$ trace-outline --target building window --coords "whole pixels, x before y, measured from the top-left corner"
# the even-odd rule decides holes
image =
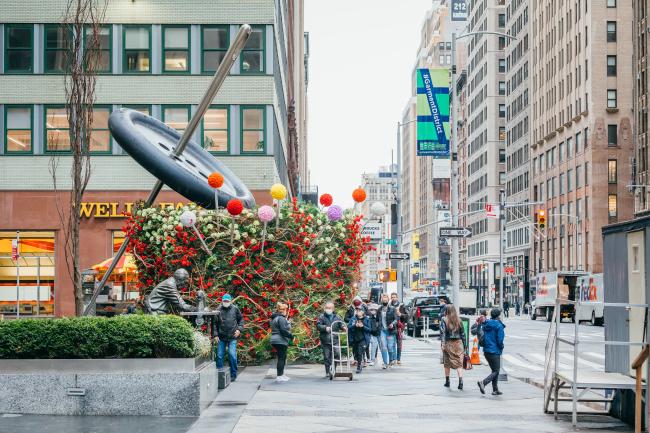
[[[499,118],[505,118],[506,114],[506,108],[505,104],[499,104]]]
[[[12,25],[8,24],[5,27],[5,73],[28,73],[33,71],[33,25],[15,24]]]
[[[617,23],[614,21],[608,21],[607,24],[607,42],[616,42],[617,38]]]
[[[611,217],[616,217],[617,215],[617,195],[615,194],[609,194],[608,197],[608,216]]]
[[[616,76],[617,74],[617,56],[615,55],[608,55],[607,58],[607,76]]]
[[[93,123],[90,136],[89,145],[90,151],[94,153],[111,153],[111,136],[108,127],[108,119],[111,113],[111,109],[110,106],[95,106],[93,109]]]
[[[575,178],[576,184],[576,188],[580,188],[582,185],[582,166],[578,165],[576,167],[576,174]]]
[[[506,23],[506,15],[504,14],[499,14],[498,17],[498,26],[501,27],[505,27]]]
[[[241,73],[263,73],[265,70],[265,27],[254,27],[250,36],[240,56],[240,65]]]
[[[229,46],[229,32],[228,27],[220,26],[202,26],[202,72],[215,72],[222,61]]]
[[[506,137],[506,128],[500,126],[499,129],[499,141],[505,141]]]
[[[558,146],[558,162],[563,162],[564,158],[565,147],[563,142],[560,142]]]
[[[499,163],[504,163],[506,162],[505,149],[499,149]]]
[[[446,50],[451,50],[452,48],[452,43],[450,42],[446,42],[445,44]]]
[[[45,115],[45,150],[48,152],[64,152],[70,150],[70,144],[69,125],[66,110],[64,107],[45,107],[44,111]]]
[[[589,163],[587,162],[585,162],[584,169],[585,182],[585,186],[588,186],[589,184]]]
[[[498,72],[501,73],[505,73],[506,69],[506,63],[505,59],[499,59],[498,64]]]
[[[189,52],[190,36],[189,27],[185,26],[163,26],[162,31],[163,44],[162,48],[163,64],[163,72],[180,73],[188,73],[190,70],[190,59]]]
[[[607,129],[608,133],[608,146],[611,147],[616,147],[618,143],[617,142],[617,125],[608,125]]]
[[[151,110],[150,106],[146,105],[124,105],[121,107],[137,111],[145,115],[150,116]]]
[[[581,144],[581,140],[582,136],[581,132],[577,132],[575,136],[575,153],[578,154],[582,149]]]
[[[608,89],[607,92],[607,108],[616,108],[617,106],[617,90],[613,89]]]
[[[228,107],[221,107],[216,106],[208,108],[203,120],[203,147],[210,152],[228,152],[229,148],[229,111]]]
[[[446,64],[451,64],[451,56],[452,55],[448,54],[444,57],[446,57]]]
[[[94,61],[94,67],[90,69],[98,73],[110,73],[112,69],[112,58],[111,54],[112,40],[112,26],[102,26],[98,29],[97,36],[97,46],[93,49],[93,27],[86,27],[84,34],[84,46],[87,51],[85,59],[87,63],[90,60]],[[96,52],[90,52],[91,50]]]
[[[32,106],[11,106],[7,105],[5,108],[5,154],[20,154],[32,152],[33,132],[33,110]]]
[[[615,8],[616,6],[616,0],[607,0],[607,7],[610,8]]]
[[[68,59],[68,52],[72,38],[72,32],[71,28],[58,25],[46,25],[44,29],[44,48],[45,52],[44,59],[44,71],[47,73],[62,73],[67,69]]]
[[[506,85],[504,81],[500,81],[498,85],[498,91],[499,95],[505,95],[506,91]]]
[[[566,180],[567,182],[567,192],[571,192],[573,189],[572,180],[573,182],[573,170],[569,169],[567,172]]]
[[[151,26],[125,26],[123,34],[124,52],[124,72],[129,73],[147,73],[151,72],[150,58],[151,56]]]
[[[168,126],[177,130],[181,134],[183,133],[188,124],[190,116],[190,106],[163,106],[163,117],[162,121]]]
[[[439,57],[439,64],[442,65],[443,65],[445,60],[445,56],[444,54],[440,54]]]
[[[612,159],[608,160],[608,183],[612,184],[617,182],[617,160],[610,160]]]
[[[242,153],[257,152],[264,152],[265,148],[265,132],[266,126],[265,111],[265,107],[241,107],[242,128],[241,135],[242,149]]]

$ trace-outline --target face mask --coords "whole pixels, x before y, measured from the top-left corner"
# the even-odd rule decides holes
[[[396,300],[393,300],[391,301],[392,305],[396,305],[398,304],[398,300],[394,299]]]
[[[357,300],[356,299],[353,303],[355,307],[359,307],[361,305],[361,301]]]
[[[226,308],[230,306],[231,304],[231,302],[229,301],[225,301],[223,302],[222,303],[223,307],[227,307]]]
[[[333,310],[331,309],[326,309],[325,312],[325,314],[331,315],[333,312]]]
[[[382,301],[382,305],[387,306],[388,305],[388,301]]]

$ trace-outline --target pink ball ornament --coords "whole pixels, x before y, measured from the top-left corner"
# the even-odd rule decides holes
[[[343,216],[343,210],[340,206],[336,205],[333,205],[328,208],[327,215],[330,221],[339,221]]]
[[[271,221],[275,218],[276,214],[274,209],[270,206],[266,205],[262,206],[258,209],[258,216],[261,222],[267,223]]]

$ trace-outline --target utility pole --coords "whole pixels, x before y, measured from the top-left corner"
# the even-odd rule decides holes
[[[505,190],[501,188],[500,192],[499,213],[499,236],[500,234],[499,249],[500,275],[499,282],[499,307],[503,312],[504,290],[504,282],[505,276],[504,267],[504,258],[505,238],[504,234],[505,228]]]
[[[397,232],[397,253],[401,253],[402,245],[402,214],[401,205],[402,183],[402,166],[401,143],[401,123],[397,121],[397,168],[396,181],[397,185],[396,190],[396,204],[397,222],[396,226]],[[404,302],[403,272],[402,268],[403,264],[403,260],[397,260],[396,278],[398,286],[398,294],[400,302]]]
[[[457,68],[456,61],[456,33],[452,32],[452,52],[451,81],[452,103],[452,109],[450,125],[451,155],[451,214],[453,227],[458,227],[459,209],[458,184],[459,180],[458,159],[458,144],[456,130],[457,104],[458,99],[456,85]],[[459,239],[454,237],[451,244],[452,256],[452,303],[457,304],[460,297]],[[456,305],[457,310],[459,305]]]

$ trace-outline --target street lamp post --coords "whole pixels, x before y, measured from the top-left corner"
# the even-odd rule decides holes
[[[495,35],[507,38],[515,41],[517,38],[506,33],[486,31],[479,31],[464,33],[457,36],[455,32],[452,33],[452,52],[451,81],[452,103],[452,113],[450,125],[451,129],[451,203],[452,225],[458,227],[459,202],[458,191],[459,184],[458,155],[458,142],[456,136],[457,100],[456,81],[457,70],[456,47],[457,40],[466,37],[480,35]],[[457,237],[452,239],[452,286],[453,302],[457,303],[460,296],[459,244]]]
[[[397,151],[397,163],[396,194],[397,232],[397,253],[401,253],[403,232],[402,227],[402,211],[401,206],[402,184],[402,165],[401,132],[401,128],[416,121],[418,119],[412,119],[402,123],[397,121],[397,141],[396,145]],[[396,278],[398,286],[398,293],[400,301],[404,301],[403,267],[403,260],[397,260]]]

